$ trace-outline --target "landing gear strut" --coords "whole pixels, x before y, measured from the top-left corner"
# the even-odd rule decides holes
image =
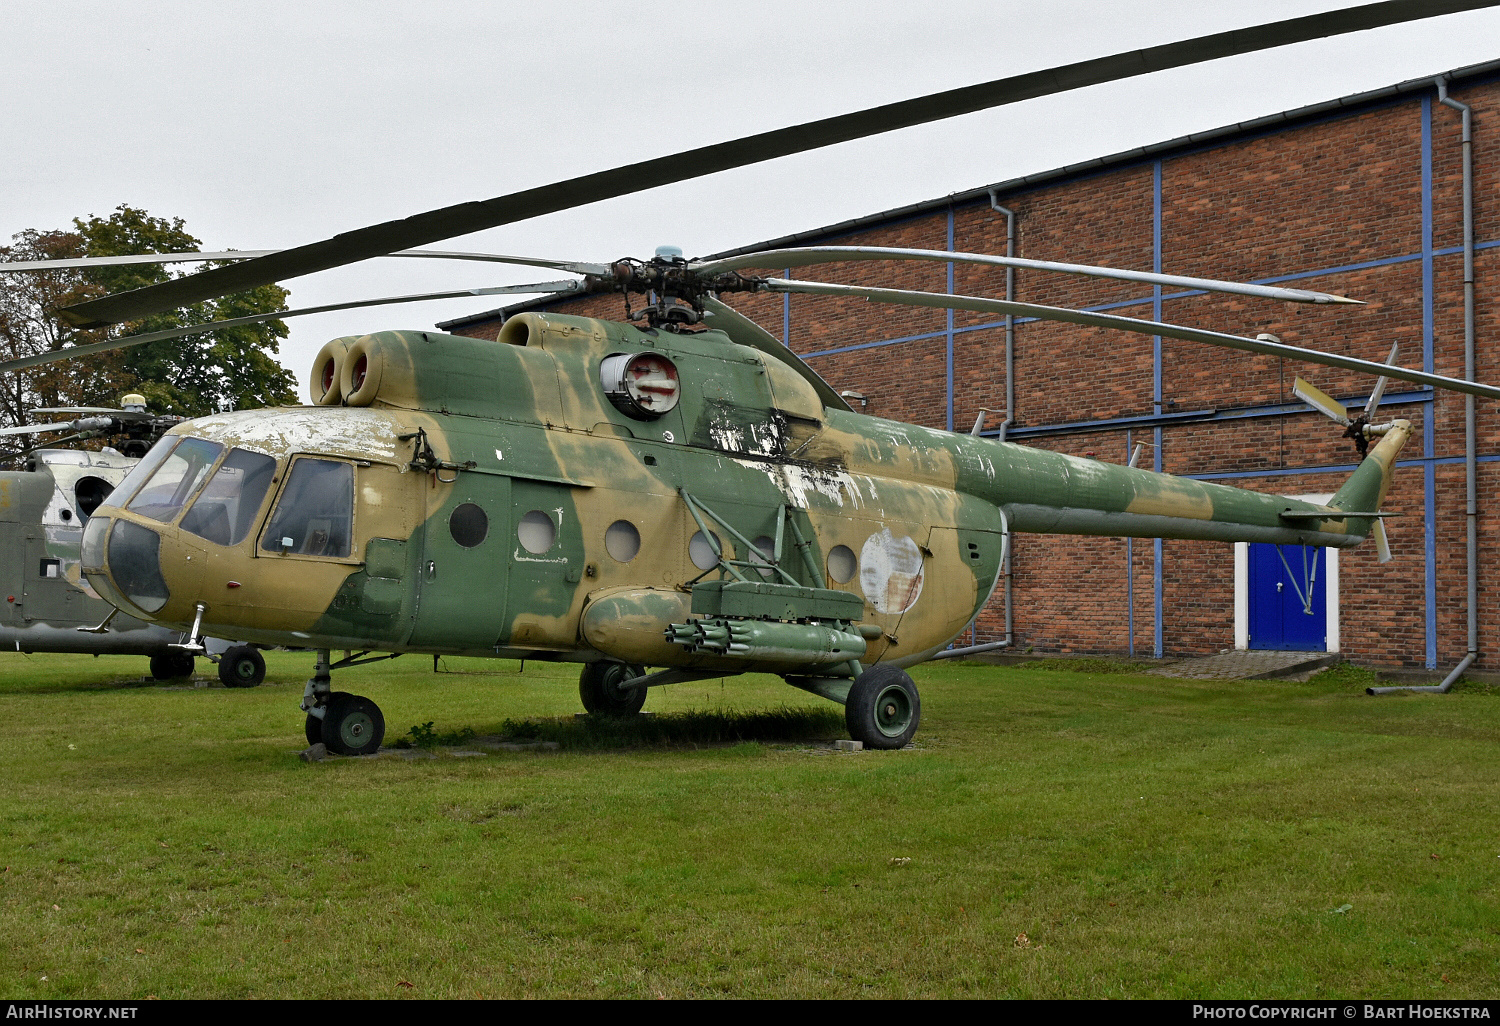
[[[365,755],[377,752],[385,733],[384,718],[377,704],[366,697],[331,690],[330,652],[320,649],[314,677],[308,681],[301,707],[306,713],[305,732],[309,745],[323,743],[331,753],[345,755]]]

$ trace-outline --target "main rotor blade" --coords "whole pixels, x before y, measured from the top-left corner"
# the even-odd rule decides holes
[[[183,252],[102,257],[89,257],[34,261],[0,262],[0,274],[23,272],[146,264],[248,260],[279,253],[286,250],[233,250],[218,252]],[[406,250],[383,255],[389,257],[489,262],[541,267],[585,275],[605,275],[609,270],[607,265],[520,256],[458,251]]]
[[[71,324],[87,327],[120,322],[223,295],[421,245],[710,174],[1045,95],[1318,38],[1497,5],[1500,0],[1387,0],[1377,3],[1228,31],[951,90],[698,148],[483,201],[463,203],[352,231],[323,241],[125,293],[83,302],[62,312]]]
[[[1361,301],[1323,292],[1096,266],[962,252],[874,247],[841,247],[835,246],[762,251],[718,260],[689,261],[690,269],[704,273],[715,273],[751,267],[792,267],[843,261],[904,260],[977,264],[1056,272],[1251,296],[1299,303],[1363,305]]]
[[[848,286],[768,278],[765,286],[768,291],[864,298],[875,302],[1011,314],[1168,337],[1335,367],[1376,375],[1386,374],[1397,379],[1500,400],[1500,388],[1354,358],[1257,339],[1250,339],[1223,333],[1109,314],[969,296]]]
[[[523,285],[458,290],[347,302],[293,310],[283,310],[201,323],[154,332],[126,336],[101,342],[63,348],[0,363],[0,374],[96,353],[226,328],[331,311],[473,296],[537,293],[564,293],[578,290],[582,283],[572,279]]]

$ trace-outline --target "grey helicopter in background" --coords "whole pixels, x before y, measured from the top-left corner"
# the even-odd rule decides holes
[[[88,519],[161,436],[184,418],[150,414],[141,394],[124,395],[120,408],[68,407],[37,409],[31,413],[74,418],[0,429],[0,436],[63,435],[38,446],[0,455],[11,466],[0,474],[0,651],[148,656],[151,677],[161,681],[191,677],[195,669],[195,655],[181,646],[182,633],[120,613],[99,596],[80,573],[80,545]],[[217,663],[220,680],[228,687],[252,687],[264,680],[265,661],[255,647],[212,638],[206,646],[208,658]],[[100,437],[111,443],[99,451],[66,446]]]

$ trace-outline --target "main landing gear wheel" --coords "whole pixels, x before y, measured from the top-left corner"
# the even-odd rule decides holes
[[[329,696],[321,726],[320,740],[331,753],[346,755],[371,755],[379,749],[385,730],[383,715],[376,704],[367,698],[342,692],[333,692]]]
[[[645,701],[647,688],[639,686],[622,691],[617,685],[619,681],[641,676],[645,671],[642,667],[619,663],[599,661],[585,665],[580,675],[579,692],[584,708],[588,713],[622,716],[634,715],[640,711]]]
[[[195,665],[194,656],[188,652],[171,648],[150,657],[150,675],[158,681],[186,678],[193,676]]]
[[[264,681],[266,668],[264,659],[258,650],[249,645],[233,646],[223,653],[218,664],[218,674],[221,681],[226,687],[237,688],[255,687]]]
[[[904,670],[890,665],[876,665],[866,670],[856,678],[850,690],[845,708],[846,724],[852,738],[862,742],[866,748],[886,750],[900,749],[910,742],[916,731],[920,720],[920,699],[914,682]]]

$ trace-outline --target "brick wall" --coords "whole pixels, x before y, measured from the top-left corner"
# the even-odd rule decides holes
[[[1364,306],[1314,307],[1219,295],[1166,296],[1162,319],[1251,337],[1269,331],[1289,343],[1383,362],[1393,340],[1401,343],[1400,363],[1418,367],[1429,330],[1435,372],[1462,376],[1462,257],[1441,252],[1423,262],[1424,159],[1429,168],[1432,248],[1461,245],[1460,116],[1428,93],[1264,134],[1231,139],[1006,193],[1000,201],[1017,213],[1018,256],[1151,269],[1159,214],[1162,271],[1243,280],[1320,272],[1287,283],[1362,298]],[[1453,664],[1466,651],[1463,466],[1450,461],[1463,454],[1463,397],[1440,392],[1431,403],[1412,402],[1386,410],[1418,424],[1387,505],[1394,561],[1381,567],[1370,543],[1341,553],[1341,650],[1360,662],[1385,665]],[[1352,446],[1332,423],[1313,413],[1276,414],[1266,408],[1295,402],[1291,384],[1299,373],[1337,397],[1364,397],[1374,383],[1366,376],[1167,339],[1161,343],[1161,414],[1215,410],[1215,420],[1162,425],[1162,468],[1178,475],[1217,475],[1229,485],[1288,494],[1334,492],[1347,472],[1314,472],[1355,462]],[[1005,406],[1004,333],[999,316],[958,311],[946,312],[799,295],[790,299],[790,344],[837,388],[865,393],[868,413],[943,428],[969,429],[979,409]],[[1155,543],[1103,538],[1021,536],[1015,541],[1015,625],[1018,648],[1071,653],[1122,653],[1131,648],[1132,594],[1134,651],[1150,653],[1155,639]],[[1153,338],[1043,321],[1015,327],[1016,427],[1154,415]],[[1226,544],[1166,541],[1161,564],[1164,653],[1213,653],[1233,645],[1234,583],[1232,549]],[[813,242],[946,249],[1005,252],[1005,218],[982,200],[911,215]],[[1482,245],[1500,234],[1500,83],[1455,85],[1452,95],[1474,106],[1476,237]],[[1017,271],[1016,298],[1058,306],[1126,305],[1111,312],[1152,318],[1150,287],[1059,274]],[[949,289],[946,263],[848,263],[796,269],[792,277],[939,292]],[[1500,249],[1485,249],[1477,258],[1479,379],[1500,383],[1500,315],[1494,302]],[[1479,518],[1481,650],[1500,651],[1500,524],[1487,512]],[[1027,437],[1024,443],[1124,463],[1130,441],[1153,441],[1152,423],[1144,422],[1111,430]],[[1004,270],[954,265],[954,292],[1000,297],[1005,289]],[[736,297],[736,305],[780,338],[787,309],[780,296]],[[1498,404],[1478,403],[1481,456],[1500,453]],[[624,308],[618,296],[557,304],[568,311],[619,318]],[[976,625],[980,641],[1000,637],[1004,614],[998,593]],[[1481,511],[1500,484],[1500,462],[1480,467]],[[466,333],[493,338],[497,320],[463,327]],[[1419,387],[1393,382],[1391,393],[1415,393]],[[950,343],[954,388],[946,389]],[[1231,410],[1258,415],[1223,420]],[[1424,115],[1431,130],[1424,158]]]

